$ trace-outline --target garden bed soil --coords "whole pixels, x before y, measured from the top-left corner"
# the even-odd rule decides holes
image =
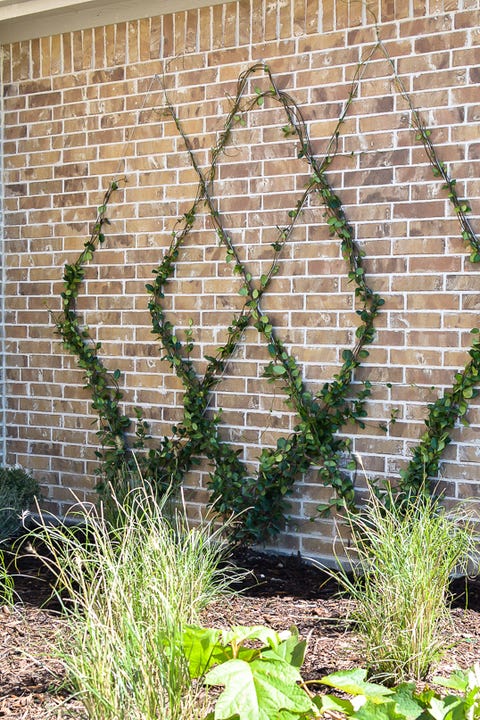
[[[362,666],[364,660],[360,643],[347,620],[353,601],[338,597],[338,587],[328,575],[294,557],[272,556],[247,550],[237,552],[235,561],[252,572],[239,595],[213,605],[204,612],[202,620],[205,625],[218,627],[261,624],[283,631],[295,624],[302,637],[308,638],[308,649],[302,675],[306,679],[313,680],[336,670]],[[49,647],[58,633],[66,633],[67,629],[56,602],[51,600],[51,580],[44,568],[31,558],[25,558],[18,569],[22,575],[16,578],[17,604],[12,608],[0,608],[0,717],[12,720],[84,719],[80,702],[70,697],[66,688],[61,663],[52,659]],[[445,658],[434,670],[437,674],[447,675],[456,667],[467,668],[480,659],[480,582],[476,580],[456,580],[451,587],[455,597],[451,613],[452,627],[449,637],[452,645]],[[465,609],[465,590],[468,594],[468,609]]]

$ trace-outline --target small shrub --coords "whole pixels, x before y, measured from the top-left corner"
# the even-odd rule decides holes
[[[353,541],[350,567],[354,579],[345,572],[340,574],[340,581],[356,602],[356,608],[352,614],[365,645],[366,659],[370,673],[389,682],[424,678],[432,665],[448,647],[445,631],[449,621],[449,582],[453,572],[466,574],[478,548],[472,524],[460,510],[453,514],[447,514],[438,502],[429,497],[420,496],[396,507],[393,497],[386,506],[377,496],[372,496],[363,513],[348,516]]]
[[[14,467],[0,467],[0,543],[12,537],[17,533],[21,526],[21,515],[32,503],[39,490],[37,481],[22,469]]]

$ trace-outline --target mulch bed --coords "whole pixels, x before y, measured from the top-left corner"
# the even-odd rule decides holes
[[[302,674],[306,680],[316,679],[336,670],[362,666],[363,661],[361,645],[347,620],[352,601],[337,597],[338,588],[332,580],[318,569],[303,563],[296,557],[271,556],[249,550],[237,553],[235,562],[253,572],[240,595],[212,606],[204,613],[203,624],[216,627],[263,624],[282,631],[295,624],[302,637],[308,638],[308,650]],[[61,664],[53,659],[48,649],[57,634],[66,632],[66,627],[55,603],[50,600],[50,580],[45,570],[32,559],[26,559],[21,567],[22,575],[15,580],[19,603],[13,608],[0,608],[0,717],[12,720],[85,719],[80,703],[69,697],[64,681]],[[444,659],[434,670],[436,674],[448,675],[456,667],[467,668],[480,659],[480,582],[459,580],[453,583],[452,590],[456,598],[451,612],[453,627],[450,635],[452,646]],[[465,609],[465,589],[468,593],[468,609]]]

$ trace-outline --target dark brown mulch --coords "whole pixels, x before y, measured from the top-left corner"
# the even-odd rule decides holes
[[[295,624],[302,636],[308,638],[308,650],[303,673],[304,679],[315,679],[333,671],[362,665],[363,660],[360,643],[346,620],[352,601],[337,598],[338,588],[330,578],[319,570],[303,563],[296,557],[271,556],[250,551],[237,552],[236,561],[253,572],[242,594],[212,606],[203,614],[204,625],[220,626],[265,624],[281,631]],[[0,717],[12,720],[84,719],[79,702],[69,698],[63,683],[62,669],[59,662],[53,661],[48,649],[56,634],[66,632],[66,628],[54,602],[47,603],[51,589],[49,575],[36,562],[26,559],[20,569],[23,575],[15,580],[19,601],[13,609],[0,608]],[[455,667],[467,668],[480,659],[480,583],[472,580],[467,583],[469,608],[465,609],[465,581],[454,581],[452,588],[457,597],[452,610],[453,631],[451,635],[452,647],[435,672],[448,675]]]

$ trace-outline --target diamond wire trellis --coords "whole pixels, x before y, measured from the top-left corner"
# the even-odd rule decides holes
[[[357,69],[349,96],[323,159],[320,163],[313,154],[304,120],[298,107],[288,94],[278,89],[268,66],[262,63],[253,66],[240,76],[236,95],[219,141],[212,152],[212,161],[207,176],[200,171],[192,148],[173,107],[166,97],[166,105],[186,146],[192,164],[199,178],[197,197],[191,209],[184,217],[161,264],[155,271],[155,282],[147,287],[151,295],[149,306],[154,331],[162,341],[169,361],[186,388],[184,420],[174,431],[174,438],[164,438],[160,447],[149,452],[146,459],[159,481],[180,481],[199,453],[213,458],[216,467],[211,477],[210,488],[214,497],[220,496],[219,510],[243,512],[244,535],[256,539],[277,532],[284,520],[285,498],[297,476],[319,460],[324,462],[320,474],[324,482],[333,486],[339,498],[330,505],[353,503],[353,482],[340,472],[341,455],[348,447],[348,440],[336,436],[337,430],[349,419],[361,425],[369,389],[368,383],[353,402],[348,401],[353,371],[368,354],[365,347],[374,338],[374,320],[384,300],[367,285],[360,252],[353,239],[353,231],[346,219],[340,200],[326,181],[325,171],[336,153],[340,127],[354,98],[368,60],[379,47],[392,67],[394,80],[411,110],[412,123],[431,163],[435,175],[443,180],[462,228],[462,237],[471,246],[471,262],[480,261],[480,244],[467,219],[468,203],[461,201],[443,163],[439,161],[427,130],[396,73],[387,51],[379,38],[377,44]],[[210,194],[218,160],[227,143],[250,76],[261,69],[271,81],[271,89],[258,94],[242,112],[269,97],[281,104],[286,114],[289,129],[297,136],[300,148],[298,157],[306,160],[312,171],[311,180],[291,214],[292,221],[273,244],[274,254],[269,272],[256,284],[240,261],[231,238],[225,230]],[[277,267],[277,260],[309,196],[315,192],[321,195],[331,233],[340,240],[343,255],[349,266],[348,278],[355,284],[355,294],[363,306],[357,312],[361,319],[354,348],[342,351],[343,365],[333,381],[326,383],[315,397],[307,390],[294,357],[289,354],[262,309],[260,301]],[[207,205],[227,258],[244,281],[240,293],[245,299],[243,309],[229,327],[227,341],[209,361],[203,379],[198,378],[162,309],[163,288],[171,276],[183,241],[193,226],[197,209],[202,202]],[[236,453],[227,443],[220,442],[215,429],[219,419],[209,420],[205,415],[210,390],[220,381],[225,366],[238,344],[245,328],[253,324],[266,342],[272,360],[263,373],[270,381],[281,380],[289,403],[299,415],[300,422],[291,435],[278,440],[276,449],[262,449],[257,476],[248,479]],[[111,193],[118,187],[115,181],[106,193],[90,238],[76,263],[65,267],[62,318],[55,323],[67,349],[76,354],[94,396],[94,406],[100,417],[99,436],[107,452],[100,453],[106,467],[116,472],[129,453],[125,434],[131,421],[119,412],[120,393],[118,388],[119,370],[110,375],[96,354],[100,346],[91,342],[87,329],[81,326],[76,314],[75,303],[83,277],[83,265],[91,260],[97,245],[102,243],[106,209]],[[402,480],[407,491],[424,490],[425,475],[434,475],[443,447],[450,441],[448,431],[465,413],[480,376],[480,345],[475,339],[470,352],[471,359],[462,372],[456,374],[453,387],[428,408],[427,429]],[[143,448],[148,425],[137,411],[137,446]]]
[[[220,511],[233,510],[243,512],[250,506],[245,523],[253,527],[252,516],[261,513],[273,518],[272,530],[277,531],[286,508],[285,497],[290,491],[296,477],[317,462],[324,461],[323,478],[338,491],[340,497],[333,502],[352,504],[354,492],[352,481],[338,470],[341,456],[348,448],[348,440],[333,435],[350,417],[359,421],[363,413],[363,402],[368,393],[368,383],[355,403],[349,403],[347,397],[354,367],[358,364],[363,347],[373,339],[373,320],[383,300],[368,288],[358,252],[338,198],[331,190],[323,173],[328,162],[318,163],[313,154],[300,110],[291,97],[277,88],[268,66],[258,64],[248,69],[241,77],[220,140],[213,151],[211,166],[202,172],[190,142],[170,102],[167,106],[186,147],[192,166],[198,175],[198,188],[194,203],[173,235],[172,243],[161,264],[155,270],[155,282],[146,287],[152,295],[149,304],[153,328],[166,350],[166,357],[184,386],[184,416],[176,431],[183,440],[179,445],[179,466],[183,473],[190,468],[194,457],[205,453],[215,465],[209,487]],[[306,388],[299,368],[261,307],[261,300],[278,268],[278,259],[294,228],[300,212],[313,192],[320,192],[329,212],[328,223],[332,232],[341,236],[344,252],[350,262],[350,276],[364,305],[360,313],[362,324],[357,330],[357,340],[353,350],[344,350],[342,370],[332,384],[327,382],[315,398]],[[212,197],[218,161],[230,138],[233,125],[239,116],[265,100],[266,96],[279,103],[285,112],[287,124],[283,129],[300,140],[299,159],[304,158],[314,172],[307,188],[289,214],[291,223],[278,230],[278,237],[272,245],[273,255],[268,271],[256,280],[241,262],[231,235],[225,228],[222,217]],[[162,304],[165,287],[172,276],[183,243],[194,225],[197,212],[201,205],[207,206],[220,242],[226,249],[226,261],[243,280],[240,295],[245,298],[244,306],[228,328],[227,340],[214,357],[205,357],[208,363],[203,378],[199,380],[189,356],[191,345],[186,348],[173,333],[173,325],[166,319]],[[226,365],[236,349],[246,328],[253,323],[273,359],[263,372],[270,381],[283,380],[288,401],[302,421],[288,437],[279,439],[275,448],[261,450],[258,474],[247,478],[246,469],[236,453],[227,443],[219,441],[216,429],[218,418],[207,418],[206,413],[212,388],[220,383]],[[258,92],[246,108],[241,106],[248,78],[259,70],[264,70],[271,83],[271,90]]]

